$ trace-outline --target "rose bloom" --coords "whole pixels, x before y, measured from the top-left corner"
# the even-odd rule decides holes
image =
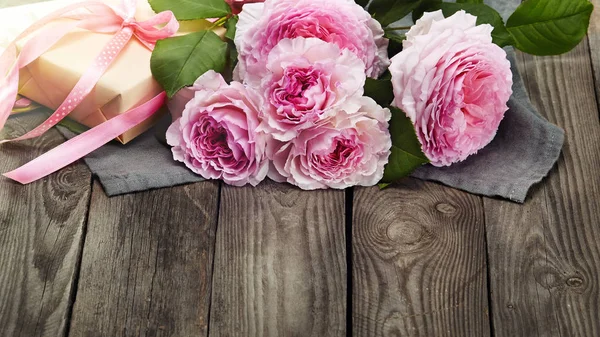
[[[364,73],[364,63],[348,50],[341,51],[337,45],[328,43],[315,38],[282,39],[269,54],[266,67],[269,73],[265,76],[248,76],[247,83],[264,95],[264,104],[260,114],[263,120],[261,128],[278,140],[285,141],[292,139],[301,131],[312,126],[320,121],[330,117],[334,111],[332,107],[341,104],[350,97],[362,96],[366,77]]]
[[[256,186],[264,179],[268,171],[268,161],[265,154],[266,139],[264,134],[255,132],[259,123],[256,99],[258,99],[252,91],[248,90],[239,82],[233,82],[228,86],[221,75],[213,71],[209,71],[199,78],[194,85],[195,95],[186,105],[181,115],[167,130],[167,143],[171,145],[174,159],[183,162],[189,169],[207,179],[221,179],[230,185],[241,186],[248,184]]]
[[[272,141],[269,146],[268,153],[273,162],[269,171],[269,178],[279,182],[287,182],[307,190],[330,188],[342,189],[353,186],[373,186],[382,179],[384,168],[388,161],[391,147],[391,139],[388,129],[388,122],[391,117],[390,111],[381,107],[370,98],[366,97],[361,97],[348,101],[337,109],[336,117],[328,122],[303,131],[288,143]]]
[[[491,33],[494,27],[487,24],[476,26],[476,17],[460,11],[445,19],[441,11],[425,13],[409,31],[403,44],[404,50],[393,57],[390,69],[395,99],[392,104],[402,109],[413,122],[424,153],[434,166],[446,166],[463,160],[487,145],[495,136],[500,122],[508,109],[507,103],[512,93],[512,75],[509,62],[503,49],[492,43]]]
[[[270,52],[282,39],[289,38],[303,37],[307,38],[312,37],[335,44],[341,49],[348,49],[364,62],[366,75],[374,78],[380,75],[386,69],[389,64],[387,53],[388,40],[383,38],[384,31],[379,23],[375,20],[360,6],[351,0],[267,0],[263,3],[246,4],[239,17],[235,39],[235,43],[239,53],[238,76],[243,79],[246,73],[260,74],[264,69],[267,58]]]

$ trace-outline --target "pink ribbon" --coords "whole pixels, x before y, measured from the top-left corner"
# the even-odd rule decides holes
[[[163,92],[142,105],[107,121],[94,128],[87,131],[73,138],[26,164],[14,171],[4,174],[7,177],[23,184],[27,184],[42,178],[61,169],[102,146],[121,134],[124,130],[128,130],[152,116],[166,101],[166,93]]]
[[[16,108],[25,108],[31,105],[32,103],[29,99],[23,98],[21,98],[17,100],[14,106]]]
[[[57,124],[76,108],[91,91],[131,38],[135,37],[149,49],[153,51],[156,41],[172,36],[178,31],[179,24],[171,11],[162,12],[143,22],[137,22],[134,17],[136,12],[136,0],[122,0],[122,8],[114,8],[102,2],[88,1],[71,5],[50,14],[29,27],[14,40],[0,57],[0,75],[7,74],[0,82],[0,131],[3,127],[16,103],[20,69],[24,68],[44,53],[63,37],[76,27],[102,33],[115,33],[113,37],[98,55],[63,102],[45,122],[26,134],[14,139],[0,141],[0,144],[38,137]],[[25,184],[46,176],[68,165],[81,158],[152,116],[165,102],[166,94],[162,93],[143,105],[122,114],[72,139],[25,165],[4,175],[9,178]],[[62,18],[73,19],[59,23],[33,37],[25,44],[20,53],[17,53],[16,42],[40,29],[49,23]],[[162,28],[154,27],[164,24]]]

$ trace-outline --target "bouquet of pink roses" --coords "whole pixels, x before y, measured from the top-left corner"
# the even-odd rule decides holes
[[[257,1],[207,0],[197,3],[179,1],[151,0],[154,10],[172,10],[180,20],[214,17],[214,25],[227,27],[226,39],[220,39],[210,30],[159,41],[152,57],[152,73],[173,99],[170,106],[175,120],[166,134],[175,159],[205,178],[222,180],[233,185],[257,184],[267,177],[279,182],[288,182],[304,189],[335,188],[393,182],[426,163],[438,166],[449,166],[475,154],[492,140],[505,113],[511,93],[512,73],[503,47],[510,45],[528,53],[543,55],[563,53],[577,45],[586,32],[592,7],[588,0],[526,0],[505,23],[497,12],[480,1],[374,1],[333,0],[275,0]],[[412,12],[415,26],[395,28],[394,23]],[[407,29],[405,36],[397,33]]]
[[[525,0],[504,23],[499,13],[479,0],[458,0],[452,3],[439,0],[218,0],[148,0],[155,13],[144,20],[137,18],[137,0],[121,0],[121,8],[97,1],[77,2],[50,14],[23,31],[0,56],[0,66],[4,77],[0,84],[0,130],[12,111],[24,108],[18,98],[19,82],[28,83],[29,66],[74,29],[88,30],[95,49],[88,55],[92,63],[81,68],[81,78],[54,96],[55,112],[41,125],[22,136],[1,143],[38,137],[74,111],[82,118],[90,116],[90,110],[99,110],[91,129],[4,176],[23,183],[32,182],[74,162],[127,131],[143,131],[160,116],[159,110],[168,98],[173,120],[166,137],[175,159],[200,176],[238,186],[258,184],[267,177],[305,189],[338,188],[392,183],[425,164],[446,167],[472,156],[491,142],[508,108],[507,103],[512,93],[512,71],[503,47],[510,46],[535,55],[561,54],[574,48],[585,35],[593,8],[589,0]],[[138,79],[118,90],[105,85],[104,90],[94,90],[106,71],[114,85],[133,60],[139,60]],[[179,30],[181,20],[198,20],[204,28],[185,35]],[[123,102],[121,93],[127,92],[134,86],[139,97]],[[397,22],[412,13],[414,26],[399,27]],[[113,112],[105,121],[106,108]]]

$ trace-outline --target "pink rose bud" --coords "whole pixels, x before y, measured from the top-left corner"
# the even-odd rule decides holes
[[[268,177],[279,182],[287,182],[307,190],[330,188],[342,189],[353,186],[373,186],[383,178],[384,167],[388,162],[391,146],[391,139],[388,129],[388,122],[391,117],[390,111],[381,107],[368,97],[359,97],[348,101],[336,109],[335,117],[327,123],[323,123],[302,131],[297,137],[286,143],[273,141],[269,145],[268,152],[272,162]]]
[[[383,37],[384,32],[380,24],[375,20],[360,6],[352,0],[267,0],[262,4],[247,4],[240,14],[235,37],[235,43],[239,54],[238,75],[241,79],[245,78],[246,73],[259,74],[265,69],[265,63],[271,50],[283,39],[300,37],[309,38],[316,38],[336,45],[343,50],[348,50],[355,54],[364,64],[366,76],[375,78],[385,71],[389,64],[389,60],[387,54],[388,40]]]
[[[512,75],[509,62],[503,49],[492,43],[491,33],[494,27],[487,24],[476,26],[476,17],[461,11],[445,19],[441,11],[426,13],[409,31],[403,44],[404,50],[393,57],[390,68],[395,99],[393,104],[402,109],[413,122],[424,153],[434,166],[446,166],[465,159],[487,145],[494,137],[507,109],[507,103],[512,93]]]
[[[171,145],[174,159],[183,162],[189,169],[207,179],[221,179],[230,185],[242,186],[248,183],[256,187],[265,177],[268,170],[268,161],[265,154],[266,138],[264,134],[255,132],[259,122],[256,102],[258,98],[252,91],[248,90],[239,82],[233,82],[229,86],[224,80],[221,75],[213,71],[209,71],[200,77],[193,86],[194,96],[186,105],[181,115],[167,130],[167,143]]]

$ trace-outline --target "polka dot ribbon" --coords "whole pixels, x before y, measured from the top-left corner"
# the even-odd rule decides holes
[[[121,8],[114,8],[102,2],[88,1],[65,7],[41,19],[26,30],[14,40],[0,57],[0,75],[6,74],[0,81],[0,130],[3,128],[17,100],[19,70],[25,67],[43,54],[64,36],[76,27],[98,32],[115,34],[95,59],[91,65],[55,112],[43,123],[24,135],[14,139],[0,141],[0,144],[38,137],[57,124],[76,108],[90,93],[101,77],[118,56],[121,51],[134,36],[150,50],[154,48],[156,41],[172,36],[177,32],[179,25],[172,12],[168,11],[159,13],[147,21],[139,22],[135,21],[136,0],[123,0]],[[74,138],[27,164],[4,175],[24,184],[34,181],[54,172],[86,155],[152,116],[165,102],[166,94],[162,93],[139,107],[124,113]],[[63,18],[72,19],[61,21],[31,38],[18,53],[15,42],[38,31],[49,23]],[[161,28],[154,28],[158,25],[165,25]]]

